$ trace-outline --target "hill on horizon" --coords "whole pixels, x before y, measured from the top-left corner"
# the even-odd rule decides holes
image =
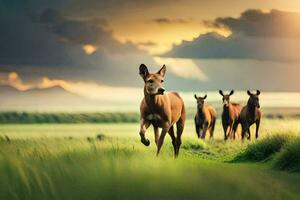
[[[11,86],[6,85],[2,85],[0,88],[0,93],[5,95],[1,95],[0,102],[0,110],[31,110],[35,111],[46,110],[75,110],[79,107],[100,106],[102,105],[96,101],[86,98],[70,92],[59,86],[55,86],[47,88],[36,88],[25,90],[26,91],[21,91]]]

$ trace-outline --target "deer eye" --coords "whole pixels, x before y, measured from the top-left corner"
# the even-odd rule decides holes
[[[146,82],[150,83],[153,83],[154,81],[151,79]]]
[[[165,82],[163,81],[165,80],[161,80],[161,83]]]

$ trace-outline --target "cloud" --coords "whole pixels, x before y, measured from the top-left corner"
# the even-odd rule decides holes
[[[51,8],[46,8],[48,9],[43,10],[41,14],[38,17],[37,21],[41,23],[58,23],[62,21],[63,21],[64,17],[62,16],[60,12],[55,9]]]
[[[213,21],[204,21],[207,26],[218,28],[226,28],[235,34],[241,34],[246,36],[263,37],[277,37],[296,38],[300,38],[300,13],[282,11],[278,10],[272,10],[269,12],[264,12],[260,10],[256,10],[250,9],[243,12],[239,18],[228,17],[222,18],[218,18]]]
[[[300,91],[299,84],[299,76],[300,70],[299,63],[282,62],[268,61],[262,61],[250,59],[240,60],[242,59],[198,59],[194,61],[196,65],[201,67],[201,69],[205,74],[208,78],[208,80],[197,85],[199,90],[205,90],[203,91],[212,90],[223,89],[227,90],[236,89],[234,90],[260,89],[263,91]]]
[[[175,59],[171,58],[155,57],[155,60],[156,62],[161,64],[161,65],[165,64],[167,66],[167,70],[170,71],[175,74],[179,77],[190,79],[193,80],[204,81],[208,80],[206,76],[196,64],[190,59],[181,59],[177,58]]]
[[[174,46],[172,50],[163,55],[169,57],[194,58],[214,59],[214,58],[251,59],[276,61],[285,62],[293,61],[296,62],[300,61],[300,57],[297,55],[300,50],[300,40],[294,39],[281,39],[267,38],[245,37],[238,35],[232,35],[228,37],[225,37],[216,33],[207,33],[200,36],[192,41],[183,41],[180,45]]]
[[[185,24],[189,22],[190,20],[182,18],[170,19],[172,18],[156,18],[154,19],[148,20],[148,22],[153,22],[159,24]]]
[[[59,11],[50,8],[46,8],[38,17],[38,22],[43,25],[47,25],[46,27],[48,31],[53,33],[57,35],[62,42],[68,42],[72,44],[83,45],[91,45],[95,47],[100,46],[105,49],[109,51],[122,53],[131,51],[135,52],[139,51],[137,47],[132,43],[128,42],[124,44],[116,40],[113,36],[112,31],[108,29],[108,23],[106,19],[97,17],[81,18],[68,19],[62,15]]]
[[[28,84],[23,82],[23,81],[16,72],[11,72],[7,73],[0,73],[0,85],[8,85],[13,87],[21,91],[24,91],[32,88],[35,86],[32,84]]]
[[[300,20],[296,21],[294,25],[292,19],[300,19],[300,14],[284,12],[273,10],[270,12],[266,13],[256,10],[247,10],[238,18],[218,18],[213,22],[213,26],[221,28],[226,27],[233,33],[227,37],[225,37],[214,32],[203,34],[191,41],[182,41],[182,43],[178,45],[174,45],[172,49],[163,55],[168,57],[197,58],[211,59],[215,58],[250,59],[285,62],[299,62],[300,58],[298,54],[300,51]]]
[[[137,96],[138,96],[140,100],[142,96],[140,93],[140,89],[139,88],[131,87],[114,87],[106,85],[101,85],[91,82],[76,82],[54,79],[49,79],[48,77],[44,77],[41,82],[36,86],[39,88],[47,88],[52,87],[59,86],[72,93],[91,99],[106,101],[110,102],[119,101],[120,96],[122,96],[122,99],[127,102],[128,101],[137,101]]]
[[[25,91],[33,89],[44,89],[56,87],[58,86],[71,93],[90,99],[96,100],[100,100],[103,102],[116,102],[114,101],[120,102],[120,96],[122,96],[122,101],[129,102],[133,102],[140,103],[138,102],[142,97],[141,88],[127,87],[114,87],[106,85],[100,85],[96,83],[92,82],[79,82],[69,81],[57,79],[51,79],[47,77],[44,77],[34,83],[29,84],[23,82],[22,78],[15,72],[11,72],[6,74],[2,73],[0,75],[1,79],[0,80],[0,85],[6,85],[11,86],[15,88],[20,91]]]
[[[120,42],[115,37],[108,20],[115,13],[118,19],[131,11],[136,11],[140,4],[147,4],[148,8],[152,7],[152,2],[129,1],[95,1],[95,3],[86,3],[86,1],[62,1],[54,0],[47,3],[34,0],[35,4],[27,3],[16,4],[7,1],[0,1],[0,73],[15,73],[19,76],[12,75],[10,84],[15,84],[15,87],[23,88],[35,86],[42,81],[42,86],[60,83],[69,83],[69,90],[76,91],[78,86],[82,92],[88,92],[90,96],[98,96],[102,90],[90,89],[88,88],[105,87],[109,92],[113,86],[119,88],[116,92],[121,93],[122,88],[135,87],[142,87],[143,83],[138,74],[138,66],[144,62],[153,71],[157,71],[162,64],[167,64],[168,70],[166,77],[166,89],[171,90],[217,89],[221,86],[246,89],[247,87],[272,89],[273,88],[281,89],[287,87],[278,80],[289,81],[286,77],[281,78],[280,75],[288,65],[282,65],[272,68],[278,62],[248,62],[249,59],[261,60],[290,61],[300,61],[297,54],[300,49],[298,38],[288,34],[284,36],[253,34],[240,25],[232,25],[225,20],[213,21],[212,26],[223,28],[223,26],[232,31],[232,36],[226,37],[212,33],[202,35],[192,41],[185,41],[178,45],[167,55],[172,57],[220,59],[220,61],[207,66],[202,63],[198,64],[195,60],[181,59],[155,59],[146,52],[139,49],[136,45],[153,46],[160,45],[150,38],[136,39],[143,42],[134,44],[130,42]],[[247,64],[241,71],[242,63],[235,64],[226,62],[220,58],[232,59],[244,59]],[[146,15],[139,20],[141,24],[158,28],[164,28],[155,24],[145,24],[145,20],[151,19],[150,15]],[[296,90],[297,78],[293,77],[292,82],[288,87]],[[277,83],[265,83],[265,77],[275,74],[272,81]],[[180,20],[171,17],[167,19],[177,27]],[[249,80],[248,75],[251,71],[253,79]],[[298,73],[291,71],[288,77]],[[247,24],[251,25],[249,16]],[[239,20],[246,17],[233,18]],[[234,69],[228,69],[234,64]],[[257,65],[253,71],[252,65]],[[124,20],[125,27],[128,21]],[[291,70],[295,70],[294,64]],[[163,27],[168,29],[167,25]]]
[[[106,31],[101,27],[97,25],[96,25],[89,21],[70,20],[66,20],[54,25],[53,24],[52,31],[63,39],[72,42],[79,44],[101,44],[106,43],[115,42],[112,37],[111,33]]]
[[[157,44],[157,43],[150,41],[146,41],[148,42],[138,42],[137,45],[144,46],[156,46]]]
[[[75,13],[79,15],[104,15],[112,17],[117,16],[122,16],[127,15],[130,13],[145,11],[152,8],[157,7],[169,7],[171,1],[167,0],[151,0],[153,1],[145,0],[115,0],[111,1],[99,0],[89,0],[87,4],[87,0],[77,0],[75,1],[67,1],[68,9],[69,12]],[[180,2],[184,2],[181,0],[175,0],[171,2],[174,4]]]
[[[40,81],[42,77],[46,77],[52,80],[62,80],[68,82],[92,82],[99,85],[106,85],[118,87],[131,87],[142,86],[143,83],[138,74],[138,67],[142,62],[149,66],[150,71],[155,71],[161,66],[145,51],[139,49],[136,45],[131,42],[121,42],[115,39],[107,21],[103,18],[91,16],[72,17],[67,11],[65,5],[51,7],[51,3],[43,4],[37,3],[33,5],[24,3],[17,6],[12,5],[9,1],[1,2],[0,3],[0,72],[15,72],[22,77],[23,84],[34,84]],[[178,72],[170,70],[167,76],[169,81],[165,84],[171,89],[175,89],[180,81],[184,82],[179,88],[189,88],[189,77],[178,76]],[[58,3],[53,0],[53,4]],[[13,25],[18,23],[18,27]]]
[[[122,43],[114,39],[111,32],[106,30],[92,19],[78,19],[66,18],[54,10],[50,11],[48,9],[42,18],[40,14],[33,17],[29,15],[24,7],[15,7],[0,2],[0,71],[4,72],[16,72],[22,76],[25,81],[34,81],[45,76],[53,79],[57,79],[73,81],[92,81],[103,84],[113,85],[132,86],[137,85],[140,81],[137,74],[139,63],[144,62],[155,67],[155,62],[151,56],[144,51],[140,50],[132,42]],[[17,23],[18,26],[12,25]]]

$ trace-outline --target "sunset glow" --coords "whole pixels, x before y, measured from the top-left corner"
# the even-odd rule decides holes
[[[62,0],[59,4],[55,2],[42,5],[34,2],[22,3],[18,6],[13,6],[8,3],[0,3],[0,22],[3,26],[0,32],[0,85],[10,86],[2,89],[14,88],[18,91],[54,91],[59,90],[63,93],[75,95],[88,99],[104,100],[108,102],[117,99],[119,94],[136,103],[144,84],[139,75],[139,66],[143,63],[153,72],[157,71],[162,65],[166,65],[167,70],[166,79],[164,85],[166,89],[184,92],[197,91],[216,91],[221,88],[226,89],[244,90],[258,88],[266,92],[299,92],[300,53],[300,1],[269,0],[237,1],[233,0],[215,1],[196,1],[190,0],[173,2],[168,1],[94,1],[90,4],[85,1],[66,1]],[[10,24],[20,24],[14,27]]]
[[[300,0],[104,0],[0,0],[0,199],[66,199],[113,200],[117,199],[212,200],[218,199],[245,200],[250,199],[263,200],[300,199],[300,15]]]
[[[89,44],[83,46],[83,51],[84,49],[85,53],[89,55],[90,54],[94,53],[97,49],[97,47]]]
[[[32,84],[28,84],[24,83],[23,82],[22,80],[16,72],[12,72],[8,74],[7,79],[6,81],[4,78],[3,82],[8,85],[10,85],[21,91],[24,91],[29,89],[33,87],[33,85]]]

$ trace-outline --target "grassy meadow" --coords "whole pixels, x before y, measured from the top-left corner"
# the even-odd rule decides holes
[[[111,123],[95,124],[1,124],[0,129],[0,199],[276,199],[300,199],[300,163],[299,155],[300,139],[299,140],[300,126],[299,119],[293,118],[289,119],[265,119],[262,123],[259,141],[241,142],[240,140],[223,142],[223,133],[218,120],[214,140],[199,141],[195,136],[193,122],[188,120],[183,137],[183,142],[179,158],[174,160],[170,138],[167,136],[160,156],[156,157],[152,130],[150,128],[147,135],[151,141],[150,147],[143,146],[139,141],[138,130],[140,126],[136,123],[123,123],[115,124]]]

